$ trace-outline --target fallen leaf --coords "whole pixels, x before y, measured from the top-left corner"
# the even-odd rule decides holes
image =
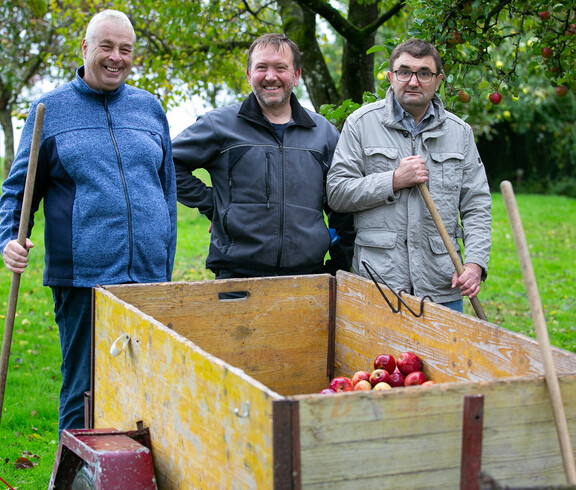
[[[34,468],[34,464],[27,458],[23,457],[19,457],[16,461],[15,464],[15,468],[18,469],[32,469]]]

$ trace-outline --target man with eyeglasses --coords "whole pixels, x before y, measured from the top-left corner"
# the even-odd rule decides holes
[[[476,297],[486,276],[491,244],[491,197],[484,167],[476,146],[471,126],[446,110],[436,93],[442,81],[442,63],[437,49],[429,43],[418,39],[411,39],[395,47],[390,58],[388,77],[391,85],[385,99],[363,106],[348,117],[342,132],[327,179],[328,204],[338,212],[353,212],[356,234],[353,263],[353,272],[370,278],[365,263],[395,290],[404,291],[419,297],[430,296],[435,302],[463,312],[463,296]],[[426,184],[456,249],[460,250],[458,239],[462,240],[465,252],[464,273],[459,277],[418,188],[421,183]]]

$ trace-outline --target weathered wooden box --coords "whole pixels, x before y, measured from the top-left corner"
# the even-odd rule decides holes
[[[96,428],[134,429],[140,420],[150,429],[155,470],[160,489],[217,488],[283,488],[378,489],[458,488],[460,480],[463,399],[467,395],[484,394],[482,468],[502,485],[531,486],[566,483],[538,345],[533,339],[427,302],[422,317],[414,317],[404,306],[395,314],[371,281],[344,272],[334,278],[327,275],[103,287],[95,289],[94,328],[93,423]],[[331,375],[351,375],[359,369],[369,370],[376,355],[387,351],[395,355],[410,349],[424,358],[425,370],[436,386],[401,388],[385,391],[318,395]],[[576,441],[576,354],[554,348],[554,356],[573,445]],[[109,347],[124,333],[131,337],[125,349],[113,357]],[[248,291],[245,299],[219,300],[218,292]],[[420,300],[402,296],[411,309],[419,312]]]

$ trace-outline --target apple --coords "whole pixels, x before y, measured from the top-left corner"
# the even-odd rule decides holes
[[[574,24],[571,24],[570,28],[565,31],[565,35],[572,35],[576,34],[576,24],[572,23]]]
[[[400,372],[398,368],[396,368],[394,372],[390,375],[390,382],[389,384],[393,387],[400,387],[404,386],[405,376]]]
[[[383,390],[387,390],[392,388],[389,383],[383,382],[379,382],[381,383],[377,383],[374,387],[373,390],[378,391]]]
[[[543,47],[541,51],[541,54],[543,58],[549,58],[553,56],[553,50],[549,47],[545,46],[547,47]]]
[[[430,386],[435,384],[435,382],[431,380],[428,380],[424,382],[421,386]]]
[[[567,87],[565,86],[559,86],[555,89],[557,97],[564,97],[567,95],[568,91]]]
[[[320,394],[335,394],[336,392],[336,391],[330,388],[325,388],[321,390]]]
[[[379,354],[374,361],[374,369],[384,369],[390,374],[395,370],[396,366],[396,362],[393,356],[389,354]]]
[[[465,43],[465,41],[461,33],[457,31],[452,31],[449,35],[447,42],[450,45],[456,45]]]
[[[427,381],[425,374],[421,371],[414,371],[406,375],[404,386],[422,385],[423,383]]]
[[[390,376],[388,372],[384,369],[376,369],[371,373],[370,378],[369,380],[372,386],[374,386],[380,382],[384,382],[388,383],[390,380]]]
[[[542,11],[544,12],[539,12],[538,14],[541,20],[544,21],[548,20],[550,17],[550,15],[548,11]]]
[[[403,352],[397,359],[397,366],[401,373],[405,375],[405,376],[414,371],[422,371],[423,366],[423,362],[417,355],[412,352]]]
[[[355,372],[351,379],[352,383],[354,386],[360,381],[365,380],[369,380],[371,374],[365,371],[358,371],[356,372]]]
[[[470,94],[465,90],[463,89],[461,89],[458,93],[457,95],[460,101],[464,103],[466,103],[470,102],[471,98]]]
[[[497,105],[501,102],[502,98],[501,94],[497,92],[495,92],[491,94],[489,98],[491,102],[495,105]]]
[[[336,377],[331,380],[328,387],[336,392],[345,392],[353,390],[353,385],[350,379],[346,377]]]
[[[354,391],[365,391],[372,390],[372,386],[369,380],[360,380],[354,387]]]

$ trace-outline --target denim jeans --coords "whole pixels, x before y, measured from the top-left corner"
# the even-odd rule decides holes
[[[92,292],[91,288],[57,287],[51,287],[55,306],[55,320],[58,325],[62,358],[61,370],[62,376],[62,386],[60,392],[60,398],[58,432],[60,436],[63,429],[85,428],[84,409],[84,393],[90,390],[91,352],[91,336]]]
[[[463,313],[463,299],[459,300],[443,303],[438,303],[444,306],[459,312]]]

